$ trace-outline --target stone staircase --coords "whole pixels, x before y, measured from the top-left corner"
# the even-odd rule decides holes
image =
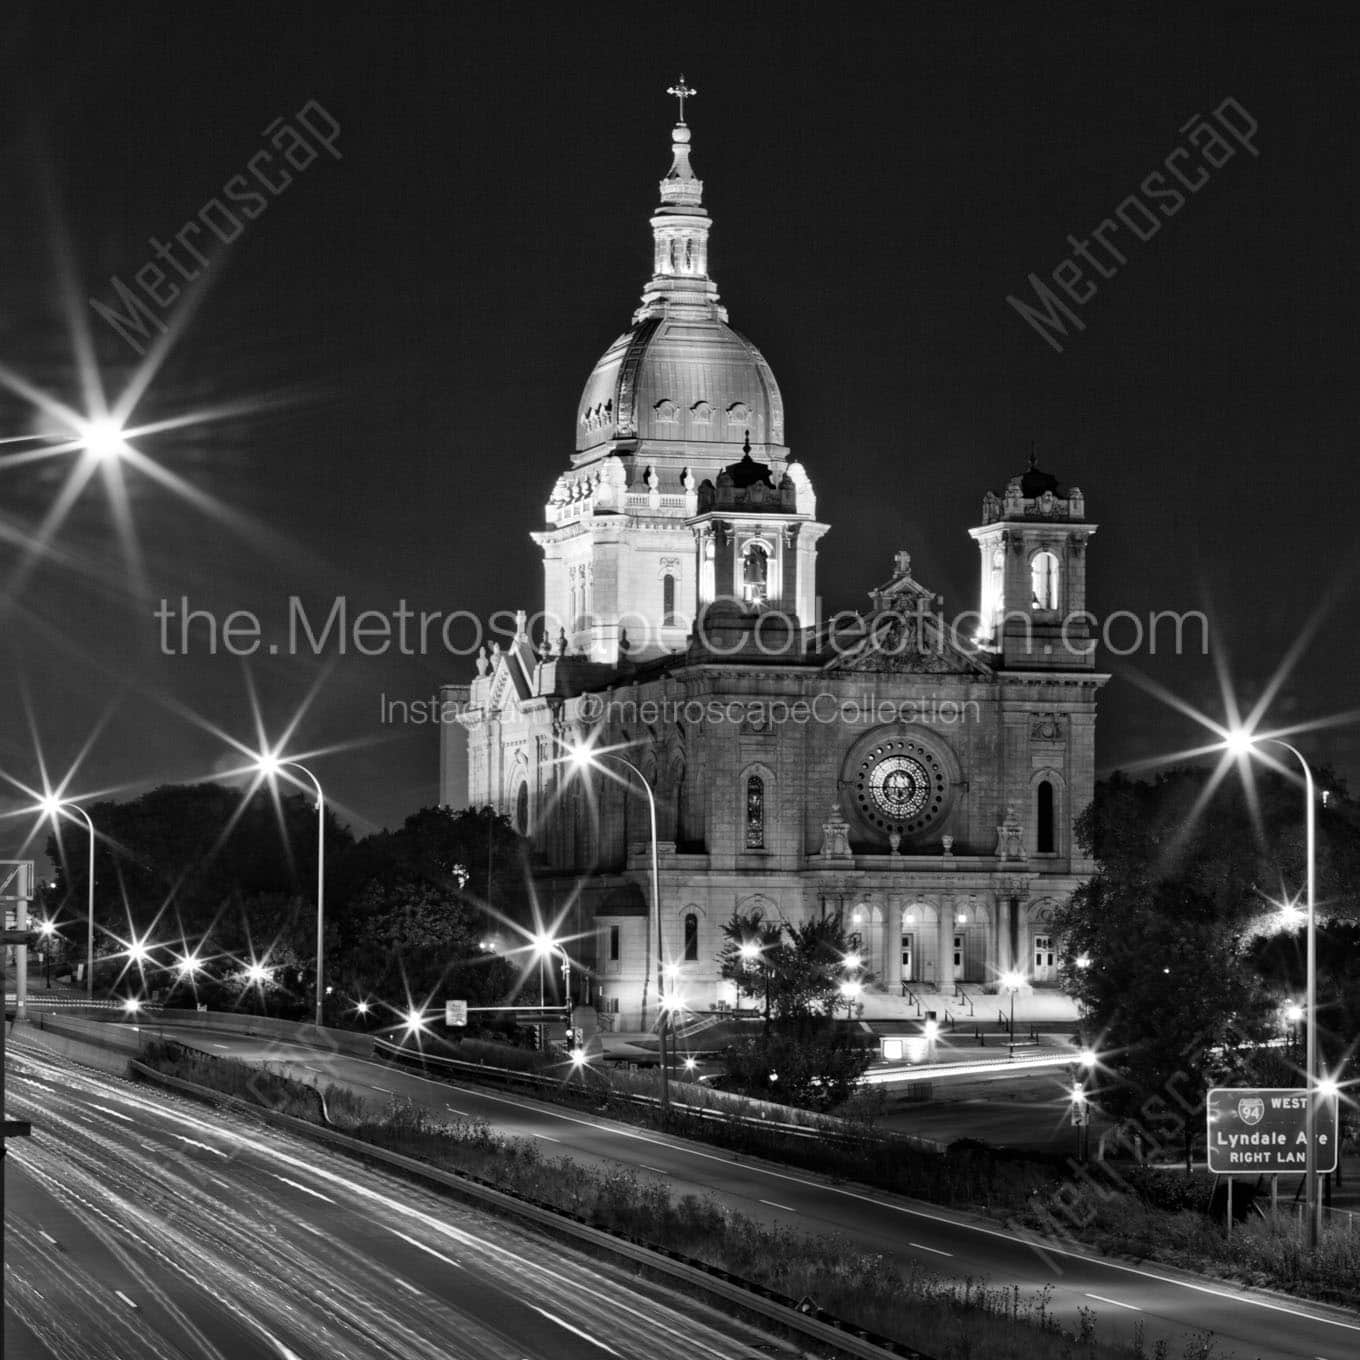
[[[872,1022],[899,1020],[921,1024],[932,1010],[938,1022],[947,1027],[994,1032],[1008,1028],[1011,1000],[1009,992],[988,991],[982,984],[966,983],[956,990],[943,993],[908,983],[904,994],[895,995],[885,990],[867,988],[861,998],[863,1019]],[[1062,1030],[1075,1025],[1079,1017],[1075,1002],[1056,988],[1023,988],[1015,993],[1014,1016],[1017,1031],[1038,1027]]]

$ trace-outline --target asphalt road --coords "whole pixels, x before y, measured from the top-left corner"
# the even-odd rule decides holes
[[[834,1184],[792,1169],[734,1156],[705,1146],[511,1094],[424,1078],[403,1069],[283,1042],[167,1027],[166,1033],[214,1054],[273,1064],[310,1081],[343,1085],[381,1104],[393,1093],[411,1097],[436,1113],[454,1112],[485,1119],[510,1134],[544,1141],[545,1151],[612,1168],[623,1162],[666,1179],[675,1193],[711,1194],[748,1217],[817,1234],[833,1233],[901,1265],[1020,1288],[1022,1293],[1051,1287],[1055,1312],[1076,1324],[1078,1307],[1096,1310],[1100,1336],[1132,1338],[1134,1322],[1143,1323],[1147,1347],[1164,1336],[1178,1355],[1188,1335],[1210,1329],[1220,1341],[1220,1353],[1244,1360],[1338,1360],[1360,1352],[1360,1315],[1206,1281],[1166,1267],[1096,1258],[1056,1243],[1029,1246],[1000,1223],[848,1184]]]
[[[15,1035],[5,1062],[8,1112],[33,1121],[33,1137],[10,1142],[5,1171],[6,1303],[5,1350],[10,1360],[390,1360],[658,1360],[746,1360],[791,1351],[738,1322],[556,1242],[355,1163],[302,1139],[58,1059]]]

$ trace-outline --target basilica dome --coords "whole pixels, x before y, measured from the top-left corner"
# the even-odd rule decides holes
[[[690,165],[691,129],[682,121],[672,129],[672,165],[659,185],[659,203],[651,219],[654,252],[653,275],[646,285],[631,327],[610,346],[589,376],[577,412],[576,449],[579,461],[591,461],[613,443],[638,441],[741,446],[746,442],[771,452],[784,444],[783,402],[770,367],[755,346],[731,326],[708,268],[708,239],[712,223],[703,203],[703,186]]]
[[[581,453],[614,440],[648,440],[730,444],[740,448],[747,438],[756,446],[784,445],[783,402],[771,368],[754,345],[717,315],[715,307],[705,316],[644,316],[614,342],[599,361],[586,384],[578,411],[576,449]]]

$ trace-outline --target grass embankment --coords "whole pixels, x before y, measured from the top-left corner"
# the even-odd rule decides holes
[[[563,1157],[547,1160],[536,1143],[499,1134],[483,1122],[460,1117],[444,1122],[408,1100],[394,1097],[381,1109],[338,1087],[318,1089],[276,1073],[170,1044],[149,1047],[143,1061],[161,1071],[314,1123],[329,1122],[351,1136],[447,1170],[465,1173],[539,1204],[578,1216],[590,1224],[703,1261],[794,1299],[811,1298],[818,1307],[858,1327],[898,1340],[943,1360],[1144,1360],[1205,1360],[1222,1355],[1208,1337],[1190,1339],[1182,1352],[1101,1342],[1094,1310],[1084,1310],[1078,1332],[1065,1331],[1051,1314],[1049,1291],[1027,1295],[977,1282],[946,1280],[909,1262],[903,1267],[834,1236],[813,1237],[757,1223],[727,1210],[711,1198],[673,1197],[664,1180],[627,1169],[595,1170]]]
[[[1057,1243],[1156,1261],[1223,1278],[1353,1307],[1360,1303],[1360,1232],[1353,1235],[1342,1225],[1326,1224],[1317,1250],[1309,1251],[1300,1222],[1289,1216],[1274,1224],[1257,1217],[1235,1224],[1231,1239],[1207,1212],[1212,1178],[1163,1169],[1095,1163],[1078,1175],[1066,1160],[1007,1153],[978,1144],[961,1144],[944,1154],[903,1150],[902,1142],[881,1136],[873,1127],[874,1107],[867,1105],[847,1125],[855,1137],[830,1143],[786,1134],[776,1129],[723,1123],[673,1111],[663,1124],[668,1131],[727,1149],[943,1205],[978,1212]],[[661,1127],[658,1111],[621,1097],[659,1094],[659,1075],[653,1072],[592,1073],[563,1079],[563,1061],[539,1053],[465,1039],[458,1055],[555,1079],[538,1090],[541,1098],[574,1105],[589,1104],[621,1121]],[[670,1090],[674,1101],[758,1116],[758,1105],[673,1077]],[[821,1117],[792,1109],[779,1119],[816,1127]]]

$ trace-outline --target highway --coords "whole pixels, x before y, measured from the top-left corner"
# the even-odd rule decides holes
[[[1077,1308],[1096,1309],[1101,1338],[1132,1337],[1134,1322],[1142,1321],[1148,1349],[1165,1336],[1177,1355],[1189,1334],[1210,1329],[1220,1340],[1220,1352],[1245,1360],[1335,1360],[1360,1353],[1360,1315],[1202,1279],[1159,1265],[1099,1258],[1054,1242],[1036,1250],[1000,1222],[766,1163],[511,1093],[429,1079],[407,1070],[286,1042],[158,1026],[168,1036],[215,1054],[279,1066],[308,1081],[342,1085],[379,1103],[398,1093],[439,1112],[450,1111],[484,1119],[510,1134],[544,1141],[545,1151],[612,1168],[622,1162],[666,1179],[675,1193],[710,1194],[748,1217],[817,1234],[835,1233],[904,1267],[913,1263],[945,1275],[978,1278],[1026,1292],[1052,1287],[1055,1312],[1077,1324]]]
[[[554,1241],[355,1162],[311,1143],[178,1097],[54,1058],[17,1032],[6,1056],[8,1114],[33,1121],[33,1136],[10,1141],[6,1164],[5,1348],[8,1360],[480,1360],[755,1360],[793,1350],[698,1303]]]

